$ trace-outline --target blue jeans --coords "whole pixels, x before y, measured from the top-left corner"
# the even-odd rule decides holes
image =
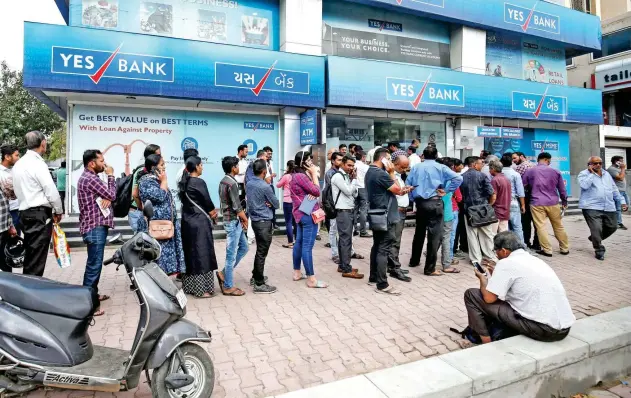
[[[128,218],[129,224],[135,235],[138,231],[138,224],[139,220],[143,217],[143,212],[135,209],[130,209],[128,214]]]
[[[294,223],[292,211],[293,211],[293,203],[287,203],[283,202],[283,211],[285,222],[286,229],[286,233],[288,238],[288,243],[291,244],[294,242],[294,238],[293,223]]]
[[[301,270],[301,262],[304,267],[307,276],[314,276],[313,255],[312,251],[318,231],[318,227],[314,223],[310,215],[303,215],[297,226],[297,235],[295,244],[293,250],[293,270]]]
[[[13,210],[9,212],[12,218],[13,224],[16,230],[18,235],[21,235],[21,228],[20,223],[19,210]]]
[[[622,224],[623,223],[622,216],[622,203],[618,201],[615,201],[616,208],[617,212],[617,220],[618,224]],[[619,191],[619,192],[625,199],[627,205],[631,207],[631,205],[629,202],[629,197],[626,191]]]
[[[332,257],[339,257],[338,247],[337,230],[337,223],[335,219],[333,219],[329,221],[329,241],[331,248],[331,253]]]
[[[451,231],[450,242],[450,251],[453,257],[454,250],[454,246],[456,233],[459,220],[458,219],[459,214],[459,210],[455,210],[454,209],[453,214],[454,217]]]
[[[522,225],[522,217],[520,203],[513,201],[510,207],[510,214],[509,218],[510,230],[517,234],[522,244],[525,244],[524,239],[524,235]]]
[[[227,235],[226,242],[226,256],[225,267],[223,271],[224,277],[224,288],[229,289],[233,288],[233,271],[248,252],[249,247],[246,230],[245,232],[239,220],[234,220],[224,224],[224,229]]]
[[[83,235],[83,242],[87,244],[87,253],[88,253],[86,265],[83,282],[83,286],[91,287],[98,295],[98,286],[103,264],[104,251],[107,241],[108,231],[108,227],[104,226],[97,226]]]

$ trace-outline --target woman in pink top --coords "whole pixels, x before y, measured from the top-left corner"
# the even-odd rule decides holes
[[[295,164],[294,160],[289,160],[287,163],[287,168],[283,176],[276,185],[277,188],[283,188],[283,212],[285,220],[286,232],[288,240],[288,244],[282,246],[286,248],[293,248],[294,242],[294,238],[295,222],[293,218],[293,208],[290,185],[292,178],[292,173],[294,172]]]

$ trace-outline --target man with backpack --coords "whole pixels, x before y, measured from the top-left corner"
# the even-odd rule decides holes
[[[345,155],[338,172],[333,174],[331,178],[331,191],[334,201],[336,227],[339,234],[338,247],[339,260],[340,260],[338,271],[342,273],[342,277],[357,279],[361,279],[365,276],[357,271],[359,270],[351,267],[352,246],[355,200],[358,194],[358,187],[351,182],[355,179],[354,165],[355,167],[355,159],[350,155]]]

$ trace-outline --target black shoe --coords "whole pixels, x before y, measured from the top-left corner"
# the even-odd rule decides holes
[[[618,229],[624,230],[628,230],[628,228],[621,223],[622,224],[618,224]]]
[[[250,286],[255,286],[255,282],[254,278],[251,278],[250,281]],[[268,279],[268,278],[266,275],[264,278],[264,283],[267,283]]]
[[[363,238],[371,238],[372,236],[372,234],[368,233],[364,232],[366,233],[360,233],[360,237]]]
[[[411,264],[409,264],[408,267],[413,268],[417,267],[421,264],[415,264],[417,265]]]
[[[411,282],[412,279],[401,272],[394,271],[389,273],[389,275],[393,278],[397,279],[401,281],[407,282]]]
[[[603,254],[595,254],[595,258],[601,261],[604,261],[605,259],[605,255]]]
[[[389,273],[394,272],[400,272],[407,275],[408,273],[409,275],[409,270],[407,270],[399,268],[395,269],[396,268],[388,268],[387,272]]]
[[[570,253],[570,251],[565,251],[567,252],[560,252],[561,255],[569,255]]]
[[[550,253],[548,253],[542,250],[537,250],[536,253],[537,254],[547,257],[551,257],[554,256]]]
[[[361,234],[357,231],[354,231],[353,236],[355,237],[360,235]]]
[[[321,236],[319,235],[316,236],[316,241],[321,241]]]
[[[592,237],[590,236],[592,235],[588,236],[588,239],[591,243],[592,241]]]
[[[329,248],[331,248],[331,244],[330,243],[326,243],[324,246],[324,247]]]

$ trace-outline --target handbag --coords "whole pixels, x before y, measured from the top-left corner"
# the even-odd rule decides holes
[[[369,225],[369,229],[373,231],[383,232],[388,231],[388,213],[391,205],[392,197],[390,197],[386,209],[378,209],[368,210],[367,214]]]
[[[171,220],[151,220],[149,223],[149,235],[158,241],[171,239],[174,235],[174,208],[169,195],[169,200],[171,207]]]
[[[324,221],[326,216],[325,211],[320,208],[312,213],[311,214],[314,224],[318,224],[323,221]]]
[[[213,225],[213,221],[209,214],[202,209],[201,206],[200,206],[189,197],[188,193],[185,192],[185,195],[189,201],[207,217],[211,223],[211,225]]]
[[[474,228],[478,227],[482,227],[496,223],[498,221],[497,217],[493,208],[490,204],[484,204],[482,205],[471,206],[467,208],[467,221],[469,226]]]

